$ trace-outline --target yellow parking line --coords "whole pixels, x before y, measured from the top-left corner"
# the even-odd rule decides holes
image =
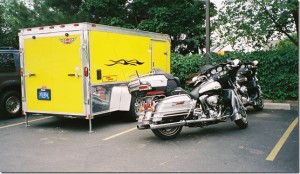
[[[138,129],[135,127],[131,129],[129,129],[127,130],[119,133],[103,139],[101,139],[105,141],[116,137],[127,133]]]
[[[12,127],[20,125],[25,124],[25,122],[20,122],[22,123],[18,123],[5,126],[1,127],[0,128],[1,129]],[[49,116],[47,117],[42,118],[29,121],[28,122],[28,123],[33,122],[40,121],[41,120],[48,119],[54,116]]]
[[[291,124],[282,136],[273,149],[266,159],[266,160],[271,161],[273,161],[282,147],[285,142],[297,124],[298,122],[298,116]]]

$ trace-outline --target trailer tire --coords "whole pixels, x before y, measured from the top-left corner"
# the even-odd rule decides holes
[[[10,91],[3,91],[3,93],[0,97],[0,111],[1,117],[7,117],[7,118],[19,116],[21,115],[21,95],[19,92],[12,90],[8,90]]]
[[[130,110],[127,112],[126,113],[127,120],[131,122],[136,122],[138,118],[137,111],[138,111],[138,107],[136,103],[137,99],[136,97],[132,97],[131,99],[130,106]]]

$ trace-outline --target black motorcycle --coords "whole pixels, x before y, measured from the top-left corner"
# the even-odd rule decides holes
[[[243,104],[239,96],[236,81],[237,73],[240,67],[240,61],[237,59],[230,62],[213,66],[212,65],[201,68],[201,74],[193,78],[192,81],[194,85],[192,92],[187,92],[178,87],[178,82],[171,76],[165,73],[153,73],[135,78],[128,84],[128,88],[133,98],[139,99],[140,102],[136,102],[135,105],[138,106],[137,115],[139,115],[137,128],[141,130],[146,129],[151,129],[156,136],[163,139],[171,139],[176,137],[181,131],[183,126],[192,127],[202,127],[224,122],[228,117],[241,129],[247,128],[248,125],[246,109]]]
[[[258,85],[257,71],[258,65],[258,61],[252,61],[254,62],[249,62],[243,63],[240,68],[237,75],[237,83],[239,87],[238,87],[242,102],[243,102],[244,106],[253,106],[253,108],[257,111],[259,111],[263,109],[264,105],[261,88],[259,84]]]

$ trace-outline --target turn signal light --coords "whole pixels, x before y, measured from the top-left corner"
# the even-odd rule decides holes
[[[88,67],[84,67],[84,76],[87,77],[88,77],[89,73]]]

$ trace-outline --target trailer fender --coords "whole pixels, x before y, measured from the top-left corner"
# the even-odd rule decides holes
[[[128,90],[128,87],[126,86],[114,86],[112,89],[111,97],[110,108],[111,111],[119,110],[120,111],[129,111],[130,107],[131,100],[131,96]]]

